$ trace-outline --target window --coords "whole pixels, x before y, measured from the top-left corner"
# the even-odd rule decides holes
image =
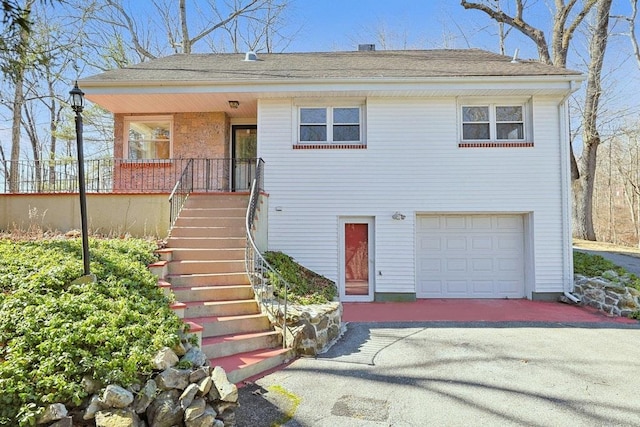
[[[484,105],[482,106],[462,106],[462,139],[466,141],[525,141],[524,105]]]
[[[299,110],[299,143],[306,143],[351,144],[363,144],[362,131],[362,116],[360,107],[301,107]]]
[[[125,149],[125,156],[131,160],[164,159],[170,159],[171,155],[172,141],[172,121],[171,117],[130,117],[125,119],[126,140]]]

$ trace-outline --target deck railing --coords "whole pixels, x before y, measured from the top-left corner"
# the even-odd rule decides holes
[[[204,158],[156,159],[140,160],[118,159],[117,158],[85,160],[85,184],[87,193],[170,193],[189,164],[193,171],[193,192],[249,191],[256,170],[256,159]],[[0,192],[5,193],[67,193],[78,192],[77,159],[61,159],[63,160],[23,161],[14,162],[8,161],[0,162]],[[10,184],[10,176],[17,176],[17,182]]]
[[[169,197],[170,209],[170,229],[172,229],[188,197],[193,190],[193,162],[192,160],[188,162],[179,179],[176,183]]]
[[[246,234],[247,238],[245,258],[246,270],[258,301],[262,308],[266,311],[272,322],[276,322],[281,327],[283,336],[283,347],[287,346],[287,337],[293,337],[287,325],[288,290],[290,286],[282,276],[266,260],[258,248],[253,236],[257,208],[260,195],[263,190],[263,162],[260,158],[257,163],[255,178],[252,183],[249,203],[246,214]]]

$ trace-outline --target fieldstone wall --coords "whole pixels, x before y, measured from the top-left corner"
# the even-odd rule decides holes
[[[580,298],[583,304],[593,307],[610,315],[627,317],[640,309],[640,293],[637,289],[625,286],[631,280],[627,275],[619,276],[614,270],[610,270],[603,273],[601,277],[596,277],[590,278],[579,275],[574,275],[574,294]]]
[[[337,302],[332,302],[325,304],[311,305],[307,306],[290,304],[287,311],[287,320],[293,335],[293,341],[292,345],[295,349],[298,355],[307,356],[314,356],[325,351],[341,336],[344,331],[341,319],[343,310],[341,303]]]
[[[163,348],[152,361],[156,373],[144,385],[126,389],[116,385],[109,385],[105,387],[89,378],[85,378],[83,382],[85,389],[91,396],[80,407],[69,410],[62,404],[58,403],[47,407],[45,412],[38,420],[38,425],[46,425],[50,427],[94,426],[101,427],[220,427],[235,426],[235,410],[237,406],[238,394],[237,387],[228,381],[225,371],[220,367],[209,367],[206,355],[198,347],[192,347],[187,343],[175,349]],[[179,367],[191,365],[188,370]]]

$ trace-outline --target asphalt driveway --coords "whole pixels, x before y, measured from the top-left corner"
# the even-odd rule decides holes
[[[299,359],[288,366],[242,388],[237,416],[238,425],[255,427],[276,425],[293,426],[519,426],[640,426],[640,359],[637,355],[640,338],[640,324],[600,323],[538,323],[516,322],[485,323],[436,322],[414,323],[351,323],[341,340],[326,354],[316,358]]]

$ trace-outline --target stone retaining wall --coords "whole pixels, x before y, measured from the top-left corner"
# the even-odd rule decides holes
[[[84,425],[102,427],[224,427],[235,426],[235,410],[237,406],[238,394],[236,386],[228,381],[225,371],[220,367],[210,367],[205,354],[198,348],[185,343],[175,349],[163,348],[152,361],[156,373],[142,386],[137,386],[126,389],[114,384],[103,387],[88,377],[83,382],[86,391],[92,396],[78,408],[69,410],[61,403],[50,405],[38,420],[38,425],[46,425],[50,427],[68,427]],[[179,368],[190,365],[189,369]]]
[[[287,311],[287,322],[293,335],[292,342],[287,343],[295,348],[297,354],[304,356],[314,356],[325,351],[341,336],[344,331],[341,319],[343,310],[340,302],[331,302],[330,303],[304,306],[302,305],[290,304]]]
[[[603,273],[601,277],[596,277],[590,278],[579,275],[574,275],[574,294],[580,298],[583,304],[593,307],[609,315],[626,317],[635,312],[640,310],[640,292],[636,289],[624,285],[629,282],[630,278],[626,276],[619,276],[614,270],[610,270]]]

